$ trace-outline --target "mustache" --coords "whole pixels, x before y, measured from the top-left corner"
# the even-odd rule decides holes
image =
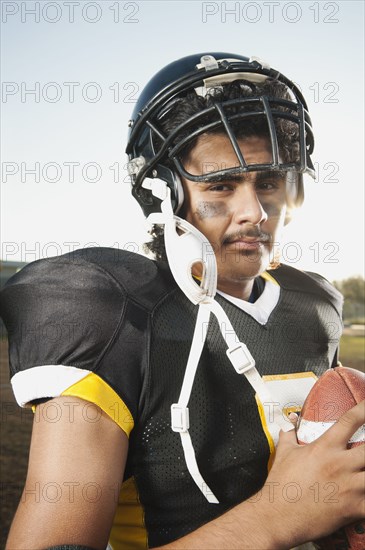
[[[253,227],[246,230],[240,230],[236,232],[227,234],[223,238],[222,244],[224,245],[239,240],[243,240],[248,237],[256,239],[262,242],[270,242],[272,239],[271,234],[264,232],[260,228]]]

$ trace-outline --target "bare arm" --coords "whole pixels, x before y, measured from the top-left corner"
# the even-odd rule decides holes
[[[117,501],[118,485],[122,479],[128,446],[128,439],[115,424],[95,407],[95,417],[88,403],[86,413],[84,401],[71,398],[54,399],[66,416],[55,422],[47,420],[51,413],[46,404],[39,407],[39,412],[34,424],[28,475],[24,494],[16,515],[8,541],[8,549],[26,548],[30,550],[60,544],[79,544],[105,549]],[[294,431],[282,434],[274,465],[262,491],[215,520],[210,522],[187,536],[162,548],[181,549],[284,549],[317,538],[356,518],[365,517],[364,504],[364,446],[346,449],[348,439],[364,421],[365,407],[363,402],[341,418],[340,422],[314,443],[304,447],[297,445]],[[326,484],[336,489],[329,503]],[[70,403],[78,403],[73,407],[74,417],[70,422]],[[318,485],[318,499],[312,488]],[[98,410],[100,417],[97,422],[89,420],[97,417]]]
[[[365,516],[365,485],[364,458],[365,444],[348,450],[345,445],[355,431],[365,422],[365,402],[362,402],[343,416],[338,423],[316,441],[306,446],[301,446],[297,444],[294,430],[281,434],[274,464],[262,491],[250,499],[238,505],[223,515],[188,535],[170,544],[160,547],[166,549],[248,549],[282,550],[315,539],[332,532],[343,525]]]
[[[38,549],[63,544],[78,544],[102,549],[106,548],[123,476],[128,449],[128,438],[120,428],[104,413],[96,406],[80,399],[69,397],[57,398],[38,406],[34,420],[27,477],[23,495],[15,516],[8,539],[7,549]]]

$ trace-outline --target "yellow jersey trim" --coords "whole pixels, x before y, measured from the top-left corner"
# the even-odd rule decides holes
[[[269,281],[276,285],[276,286],[280,286],[276,279],[272,277],[269,273],[265,271],[266,272],[261,273],[260,276],[261,277],[265,280]]]
[[[307,371],[305,372],[301,372],[284,374],[276,375],[265,375],[262,377],[265,381],[278,380],[283,380],[299,378],[313,378],[317,379],[317,376],[311,371]]]
[[[264,410],[262,404],[256,393],[255,397],[257,405],[262,426],[264,432],[267,439],[269,445],[270,455],[268,462],[268,473],[270,470],[274,459],[275,453],[275,446],[273,438],[270,433],[268,428]]]
[[[138,491],[136,485],[134,476],[123,482],[119,497],[118,504],[114,519],[109,541],[113,549],[118,550],[143,550],[148,548],[148,541],[147,532],[144,521],[144,511],[139,499]]]
[[[61,395],[66,396],[78,397],[91,402],[98,406],[125,432],[128,437],[134,426],[133,416],[127,406],[120,397],[104,380],[94,373],[90,373],[86,377],[67,388]]]

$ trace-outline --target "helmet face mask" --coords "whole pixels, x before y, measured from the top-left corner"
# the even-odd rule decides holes
[[[310,155],[313,150],[314,142],[310,119],[304,98],[294,84],[284,76],[261,62],[232,54],[213,53],[189,56],[167,66],[154,77],[143,91],[133,113],[127,151],[130,160],[128,169],[132,179],[132,192],[147,216],[151,213],[160,211],[160,201],[152,196],[151,192],[142,188],[145,177],[160,178],[170,186],[173,210],[177,212],[182,202],[180,177],[197,182],[206,182],[229,175],[257,171],[284,171],[298,174],[294,204],[299,205],[303,197],[302,173],[315,174]],[[184,168],[184,157],[200,137],[212,133],[226,134],[238,159],[236,165],[227,168],[219,167],[211,171],[199,174],[191,174]],[[271,145],[272,161],[266,164],[247,164],[242,154],[238,141],[249,135],[261,135],[267,137]],[[295,150],[295,158],[284,158],[281,141],[285,132],[296,136],[294,143],[285,148]],[[198,109],[185,113],[182,118],[178,111],[184,101],[190,110],[190,102],[199,104]],[[281,96],[275,97],[271,92],[273,80],[275,85],[281,87]],[[227,94],[222,89],[234,88],[233,93]],[[240,93],[240,87],[244,89],[244,93]],[[173,120],[173,125],[169,124],[169,119]]]

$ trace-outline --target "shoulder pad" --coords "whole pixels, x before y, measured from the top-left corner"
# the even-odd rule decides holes
[[[60,256],[38,260],[27,265],[7,282],[4,288],[5,293],[9,287],[20,284],[34,284],[41,283],[43,277],[51,278],[53,271],[60,282],[59,278],[64,272],[64,283],[77,287],[81,285],[83,288],[93,280],[92,273],[95,272],[95,282],[99,283],[106,277],[112,282],[119,287],[122,293],[145,308],[150,310],[166,294],[176,288],[173,278],[167,264],[156,262],[139,254],[117,249],[102,247],[95,247],[77,250]]]
[[[270,275],[277,281],[282,288],[295,291],[314,294],[330,303],[336,310],[340,314],[342,310],[343,300],[343,296],[329,281],[320,275],[312,272],[301,271],[286,265],[281,265],[277,269],[269,271]]]

